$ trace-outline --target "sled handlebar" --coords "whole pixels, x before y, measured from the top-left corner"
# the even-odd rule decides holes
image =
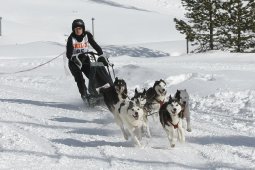
[[[93,53],[95,52],[87,51],[89,52],[84,52],[81,54],[86,54],[95,55],[99,56],[98,53]]]
[[[81,54],[87,54],[91,55],[91,58],[92,56],[95,62],[96,60],[96,59],[95,55],[99,56],[98,53],[93,53],[95,52],[87,51],[89,52],[84,52]]]

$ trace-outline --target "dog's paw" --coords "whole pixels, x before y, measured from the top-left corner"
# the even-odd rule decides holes
[[[192,131],[191,128],[188,128],[187,131],[190,132]]]

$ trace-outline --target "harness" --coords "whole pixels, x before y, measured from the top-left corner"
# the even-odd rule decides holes
[[[125,101],[123,99],[122,103],[121,103],[119,108],[118,111],[120,114],[121,107],[125,105]]]
[[[179,125],[180,119],[179,122],[175,125],[171,122],[170,121],[171,125],[175,128],[174,129],[178,128],[178,123]]]
[[[161,101],[155,98],[153,98],[157,101],[156,102],[160,104],[160,106],[159,111],[163,105],[165,100]],[[150,116],[157,113],[159,112],[155,112],[151,113],[151,111],[152,110],[147,110],[146,106],[144,109],[151,114],[146,115],[149,116]],[[152,104],[153,104],[153,103],[152,102]]]
[[[155,98],[155,99],[160,105],[160,109],[164,103],[164,99],[163,101],[158,100]]]

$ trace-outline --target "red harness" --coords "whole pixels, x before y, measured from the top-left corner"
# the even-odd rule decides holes
[[[174,128],[174,129],[178,128],[179,121],[175,126],[172,122],[170,122]]]
[[[164,103],[164,99],[163,101],[158,100],[155,98],[155,99],[160,105],[160,109]]]

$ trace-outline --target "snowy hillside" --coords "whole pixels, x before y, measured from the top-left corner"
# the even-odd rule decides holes
[[[3,2],[0,7],[3,28],[2,29],[2,35],[0,44],[11,44],[38,41],[51,41],[65,43],[66,36],[70,34],[72,20],[79,18],[84,19],[87,29],[92,31],[92,18],[95,17],[95,36],[100,43],[107,44],[129,44],[139,42],[152,42],[176,40],[184,39],[174,28],[173,16],[182,16],[180,2],[176,0],[173,2],[169,0],[160,1],[156,0],[142,0],[132,1],[123,0],[119,1],[115,0],[62,0],[43,0],[39,1],[29,0],[23,0],[21,1],[15,0]],[[160,11],[166,11],[162,14]]]
[[[23,0],[11,0],[1,4],[0,9],[3,20],[3,35],[0,39],[0,169],[115,169],[251,169],[255,169],[255,59],[254,54],[239,54],[216,51],[200,54],[185,54],[185,43],[182,36],[174,28],[173,17],[183,15],[179,0],[116,0],[112,1],[100,0],[45,0],[41,1]],[[131,140],[126,141],[123,137],[119,128],[114,121],[112,114],[104,108],[87,108],[83,104],[72,76],[67,74],[64,65],[64,59],[60,57],[46,65],[30,71],[16,74],[8,74],[15,72],[30,69],[48,61],[64,52],[66,35],[70,33],[72,20],[76,18],[83,18],[86,22],[87,27],[91,28],[90,18],[96,17],[95,22],[96,26],[95,35],[96,39],[110,59],[115,65],[115,72],[117,76],[126,80],[128,87],[128,95],[132,98],[135,88],[142,89],[151,87],[155,80],[164,79],[167,83],[167,95],[174,94],[177,89],[187,89],[191,98],[190,104],[191,114],[192,132],[186,132],[186,143],[182,144],[178,143],[175,148],[170,148],[168,139],[158,120],[154,121],[149,117],[152,137],[142,139],[143,148],[134,147]],[[11,6],[14,12],[9,12]]]

